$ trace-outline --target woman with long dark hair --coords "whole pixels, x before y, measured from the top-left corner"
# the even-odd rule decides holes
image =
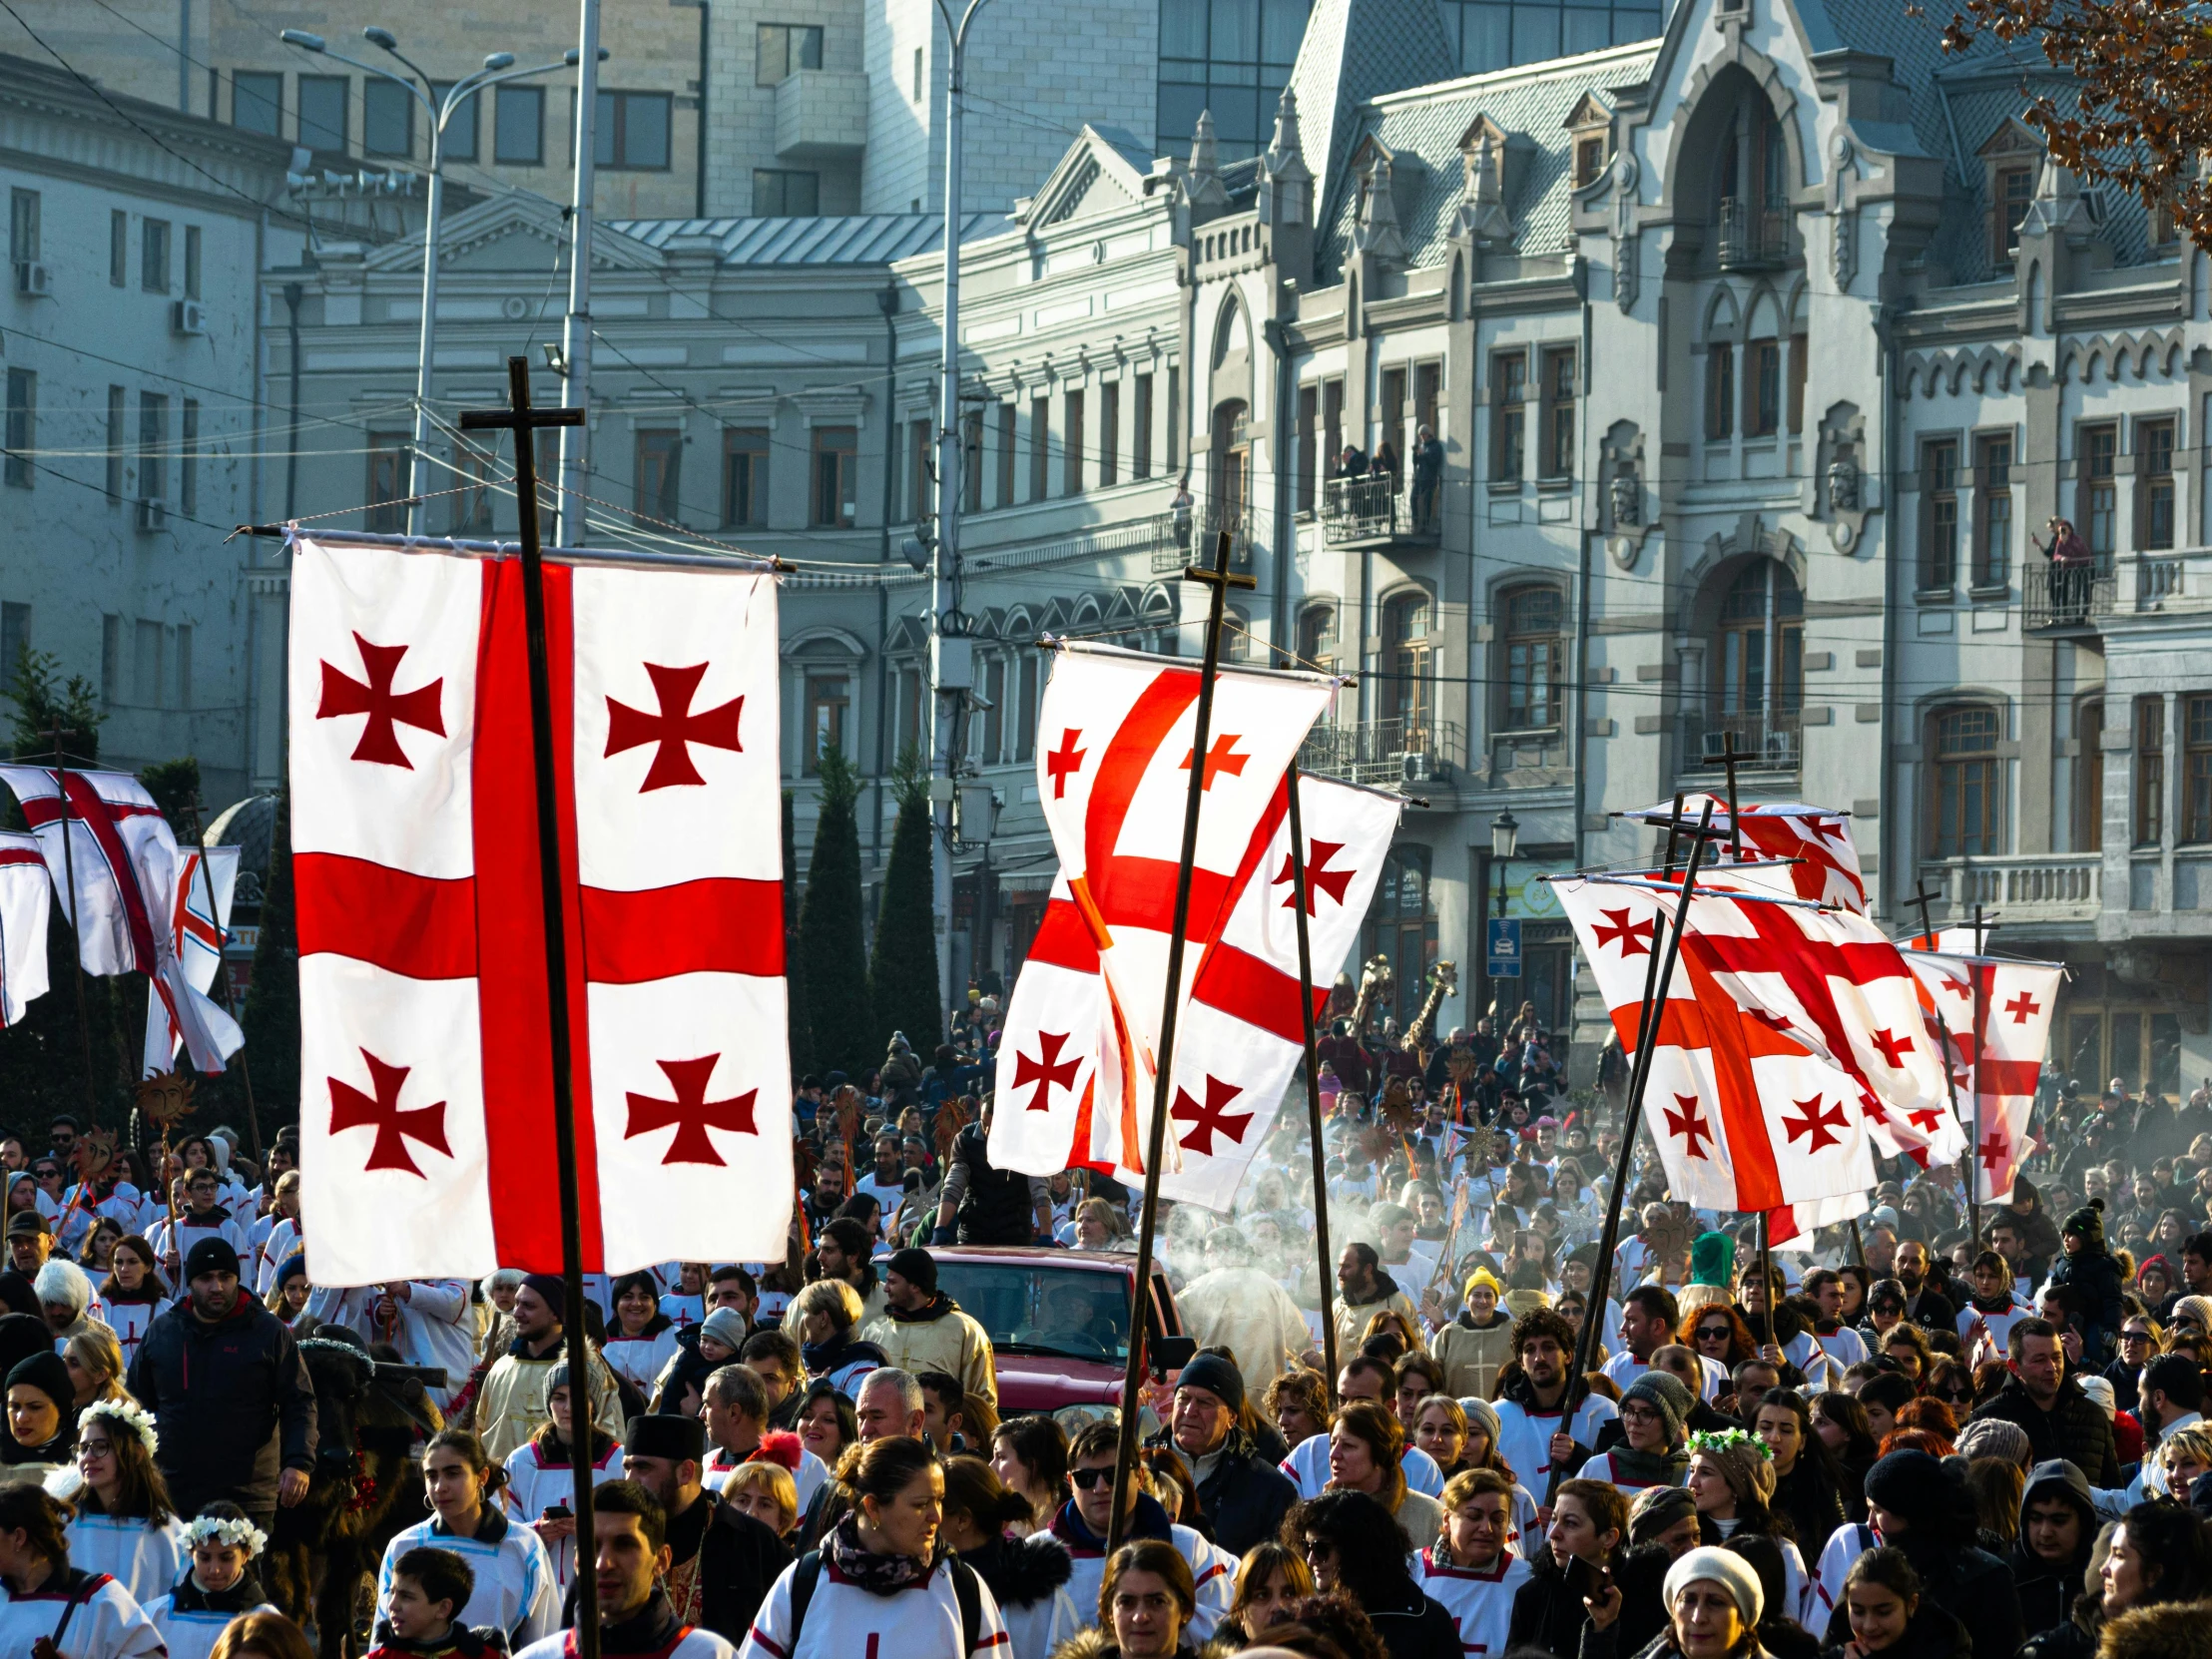
[[[1789,1517],[1802,1552],[1816,1559],[1829,1537],[1848,1520],[1843,1495],[1844,1477],[1832,1450],[1816,1430],[1806,1398],[1792,1390],[1774,1389],[1765,1394],[1754,1420],[1754,1430],[1770,1451],[1775,1478],[1772,1507]],[[1806,1617],[1802,1608],[1793,1617]]]
[[[1840,1473],[1839,1492],[1844,1502],[1848,1520],[1864,1524],[1868,1515],[1863,1480],[1880,1453],[1867,1412],[1856,1396],[1838,1389],[1816,1394],[1808,1404],[1815,1433],[1827,1447]]]
[[[431,1518],[399,1531],[387,1545],[378,1578],[377,1599],[380,1605],[388,1598],[395,1562],[410,1549],[424,1546],[452,1550],[468,1562],[476,1578],[467,1606],[455,1610],[455,1620],[471,1627],[493,1625],[506,1636],[512,1652],[559,1629],[561,1607],[549,1554],[534,1529],[510,1520],[498,1501],[508,1470],[489,1459],[478,1436],[465,1429],[445,1429],[432,1436],[421,1454],[425,1495],[433,1512]]]
[[[109,1274],[99,1286],[91,1313],[114,1331],[124,1354],[126,1370],[153,1321],[169,1305],[170,1293],[160,1274],[153,1246],[142,1235],[128,1234],[113,1247]]]
[[[1088,1622],[1065,1588],[1072,1575],[1072,1561],[1065,1543],[1048,1533],[1009,1537],[1008,1528],[1031,1521],[1030,1500],[1006,1486],[989,1463],[974,1455],[947,1458],[944,1465],[943,1531],[947,1542],[989,1587],[1008,1630],[1012,1659],[1043,1659]]]
[[[1391,1659],[1460,1659],[1462,1650],[1456,1626],[1446,1608],[1424,1593],[1408,1571],[1406,1534],[1387,1509],[1370,1493],[1354,1490],[1334,1490],[1296,1504],[1285,1519],[1283,1538],[1305,1556],[1321,1592],[1342,1590],[1359,1603],[1382,1639]]]

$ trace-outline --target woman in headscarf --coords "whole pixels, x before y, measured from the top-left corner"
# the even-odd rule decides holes
[[[1679,1557],[1666,1571],[1660,1594],[1666,1623],[1658,1638],[1641,1651],[1640,1659],[1764,1659],[1757,1629],[1766,1605],[1759,1577],[1751,1562],[1728,1550],[1701,1546]],[[1592,1632],[1600,1639],[1594,1645],[1585,1637],[1580,1659],[1608,1659],[1622,1651],[1613,1626]],[[1617,1601],[1623,1592],[1613,1587],[1606,1592]]]

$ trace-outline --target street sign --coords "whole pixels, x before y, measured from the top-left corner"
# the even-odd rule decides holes
[[[1491,918],[1487,919],[1486,975],[1493,978],[1509,977],[1518,978],[1522,973],[1521,921],[1517,918]]]

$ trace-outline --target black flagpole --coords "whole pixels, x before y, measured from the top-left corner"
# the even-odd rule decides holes
[[[1153,1107],[1146,1156],[1136,1272],[1132,1285],[1128,1356],[1123,1382],[1108,1552],[1118,1547],[1125,1537],[1125,1504],[1137,1454],[1140,1382],[1145,1369],[1145,1341],[1161,1167],[1163,1160],[1193,869],[1210,744],[1210,729],[1228,587],[1256,588],[1256,578],[1230,573],[1232,534],[1225,528],[1217,538],[1213,568],[1187,567],[1184,578],[1209,584],[1211,590],[1193,738],[1191,771],[1168,958]],[[1317,1194],[1317,1210],[1326,1203],[1326,1191]]]
[[[1571,1433],[1574,1414],[1587,1388],[1586,1379],[1605,1314],[1611,1264],[1653,1051],[1671,981],[1690,894],[1701,863],[1713,807],[1709,798],[1702,812],[1686,867],[1676,928],[1666,935],[1664,963],[1660,962],[1659,937],[1665,930],[1663,908],[1655,909],[1646,994],[1623,1120],[1622,1143],[1592,1276],[1591,1292],[1563,1395],[1562,1431]],[[1682,830],[1680,794],[1670,817],[1666,872],[1671,878],[1676,840]],[[1548,1505],[1562,1475],[1554,1463],[1545,1500]]]
[[[1981,1246],[1978,1224],[1978,1204],[1975,1197],[1976,1179],[1974,1162],[1978,1155],[1978,1145],[1970,1143],[1960,1161],[1962,1195],[1967,1207],[1970,1235],[1977,1253]],[[1939,1002],[1932,997],[1936,1021],[1943,1043],[1942,1057],[1948,1098],[1954,1122],[1959,1119],[1951,1036]],[[1922,880],[1909,901],[1918,904],[1923,924],[1922,935],[1930,952],[1937,952],[1938,942],[1930,917],[1930,899],[1934,896]],[[1968,1044],[1979,1041],[1978,994],[1974,1034]],[[1969,962],[1969,983],[1978,986],[1978,975]],[[1970,1141],[1978,1141],[1977,1130]]]
[[[70,812],[67,786],[68,772],[58,724],[51,730],[61,821],[61,836],[63,844],[66,893],[73,949],[75,1003],[82,1051],[88,1117],[98,1123],[87,1005],[85,1001],[82,934],[82,896],[74,880],[73,844],[70,830]]]
[[[223,1002],[228,1005],[231,979],[226,952],[230,934],[219,913],[207,846],[202,837],[200,803],[196,794],[190,805],[193,828],[194,847],[205,886],[211,925],[216,929],[216,974],[210,989],[221,988]],[[269,1183],[247,1051],[243,1046],[236,1054],[247,1102],[251,1153],[266,1187]]]
[[[1315,1210],[1320,1269],[1320,1288],[1327,1394],[1335,1405],[1338,1361],[1333,1292],[1333,1264],[1328,1221],[1326,1167],[1323,1139],[1323,1120],[1318,1083],[1318,1059],[1312,993],[1314,988],[1307,903],[1309,890],[1301,813],[1299,769],[1295,758],[1286,772],[1295,924],[1300,971],[1300,1004],[1305,1057],[1306,1087],[1316,1199]]]
[[[585,423],[582,408],[532,409],[527,357],[509,357],[510,404],[507,410],[462,411],[461,429],[511,429],[515,439],[515,467],[545,943],[552,1092],[563,1249],[564,1320],[572,1408],[571,1447],[588,1446],[595,1417],[581,1261],[581,1231],[560,841],[555,784],[555,764],[534,446],[535,429]],[[576,1556],[575,1651],[579,1659],[597,1659],[600,1644],[591,1458],[571,1452]]]

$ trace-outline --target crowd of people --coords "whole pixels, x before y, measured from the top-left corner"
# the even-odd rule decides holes
[[[926,1061],[895,1038],[879,1069],[801,1080],[793,1242],[783,1263],[678,1263],[586,1280],[579,1305],[556,1275],[320,1287],[302,1248],[296,1142],[281,1134],[258,1162],[221,1128],[76,1178],[79,1123],[0,1140],[8,1268],[0,1274],[0,1659],[301,1659],[308,1653],[572,1655],[582,1543],[572,1506],[579,1462],[594,1487],[590,1565],[603,1652],[709,1659],[1168,1659],[1240,1651],[1331,1659],[2212,1659],[2212,1102],[2046,1088],[2037,1154],[2004,1203],[1965,1209],[1953,1173],[1897,1164],[1852,1225],[1765,1249],[1754,1218],[1694,1211],[1670,1198],[1648,1144],[1632,1157],[1601,1301],[1599,1253],[1620,1147],[1611,1054],[1591,1091],[1567,1093],[1563,1054],[1527,1009],[1414,1049],[1337,1018],[1322,1041],[1323,1147],[1294,1108],[1266,1130],[1229,1214],[1163,1202],[1158,1249],[1193,1356],[1147,1389],[1142,1448],[1115,1515],[1118,1415],[1103,1405],[1049,1410],[1000,1392],[999,1352],[1127,1354],[1127,1306],[1066,1280],[1020,1323],[993,1328],[950,1291],[963,1248],[1130,1251],[1140,1194],[1080,1167],[1041,1179],[995,1169],[988,1154],[997,1000],[977,994]],[[271,1570],[272,1550],[340,1482],[344,1512],[369,1503],[359,1453],[311,1366],[342,1350],[414,1381],[404,1484],[350,1622]],[[582,1323],[588,1376],[572,1372],[570,1329]]]

